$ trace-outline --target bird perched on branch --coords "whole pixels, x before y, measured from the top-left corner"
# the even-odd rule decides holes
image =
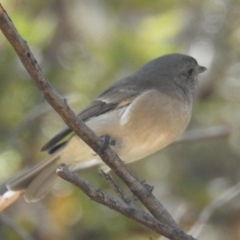
[[[206,68],[198,65],[197,61],[193,58],[189,56],[181,54],[170,54],[155,59],[149,62],[132,74],[114,83],[101,94],[89,105],[77,115],[99,136],[109,135],[109,143],[112,148],[126,164],[128,163],[139,160],[165,147],[174,141],[186,128],[190,120],[193,100],[197,84],[197,76],[206,70]],[[54,136],[42,147],[41,151],[47,151],[51,154],[45,161],[41,162],[32,168],[26,170],[11,180],[7,184],[7,188],[12,191],[24,191],[25,200],[29,202],[34,202],[42,198],[51,188],[57,179],[56,170],[59,165],[64,163],[72,169],[84,168],[85,166],[103,164],[98,156],[93,156],[93,150],[87,145],[76,135],[72,131],[69,127],[64,127],[61,131]],[[69,139],[63,141],[69,134]]]

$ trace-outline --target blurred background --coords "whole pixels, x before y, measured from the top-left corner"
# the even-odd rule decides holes
[[[65,96],[73,109],[78,112],[112,82],[131,73],[148,61],[161,55],[176,52],[188,54],[196,58],[200,64],[208,68],[207,72],[201,75],[191,123],[182,142],[176,143],[142,161],[132,164],[131,168],[139,177],[154,187],[154,193],[178,221],[184,230],[188,231],[200,218],[204,220],[206,226],[200,230],[199,239],[240,240],[240,198],[239,194],[240,146],[240,0],[214,0],[192,1],[155,0],[149,1],[137,0],[73,0],[69,1],[59,0],[38,1],[28,0],[1,0],[2,5],[7,11],[19,32],[28,43],[48,79],[61,95]],[[114,212],[92,201],[73,186],[62,181],[45,199],[38,203],[28,204],[22,199],[0,214],[0,238],[15,240],[72,239],[91,240],[125,240],[160,239],[158,235],[145,227]],[[20,170],[45,158],[47,154],[38,152],[41,147],[63,124],[62,120],[46,103],[34,85],[5,37],[1,34],[0,41],[0,182],[3,186],[6,181]],[[81,175],[110,194],[115,195],[105,182],[99,176],[97,170],[91,170]]]

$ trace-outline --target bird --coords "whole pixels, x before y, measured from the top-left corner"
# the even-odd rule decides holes
[[[204,72],[206,68],[199,65],[197,61],[192,57],[184,54],[176,53],[172,53],[152,60],[141,67],[135,72],[113,83],[85,108],[77,116],[88,125],[99,137],[104,136],[109,136],[109,145],[126,164],[142,159],[156,152],[174,142],[184,131],[188,125],[191,117],[193,103],[198,81],[198,75]],[[24,191],[24,197],[27,202],[35,202],[41,200],[50,190],[58,178],[56,170],[61,164],[65,164],[72,170],[80,169],[90,165],[103,165],[103,163],[97,154],[93,154],[93,150],[71,130],[68,126],[64,126],[60,131],[44,144],[40,151],[48,151],[50,155],[43,161],[13,177],[6,185],[9,191]]]

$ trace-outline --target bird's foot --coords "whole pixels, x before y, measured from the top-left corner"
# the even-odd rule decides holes
[[[98,150],[96,153],[96,154],[100,154],[104,152],[107,148],[110,143],[110,136],[108,135],[104,135],[100,137],[101,142],[102,140],[102,145]]]

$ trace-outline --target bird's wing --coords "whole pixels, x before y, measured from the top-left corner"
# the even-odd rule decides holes
[[[78,114],[82,121],[86,121],[91,118],[98,116],[109,111],[121,108],[126,106],[130,104],[141,92],[141,85],[137,85],[129,83],[127,78],[122,80],[117,82],[110,87],[110,88],[105,91],[95,100]],[[59,142],[61,141],[73,131],[67,126],[66,126],[61,130],[47,142],[44,145],[41,149],[41,151],[49,151],[51,153],[60,148],[64,143]]]

